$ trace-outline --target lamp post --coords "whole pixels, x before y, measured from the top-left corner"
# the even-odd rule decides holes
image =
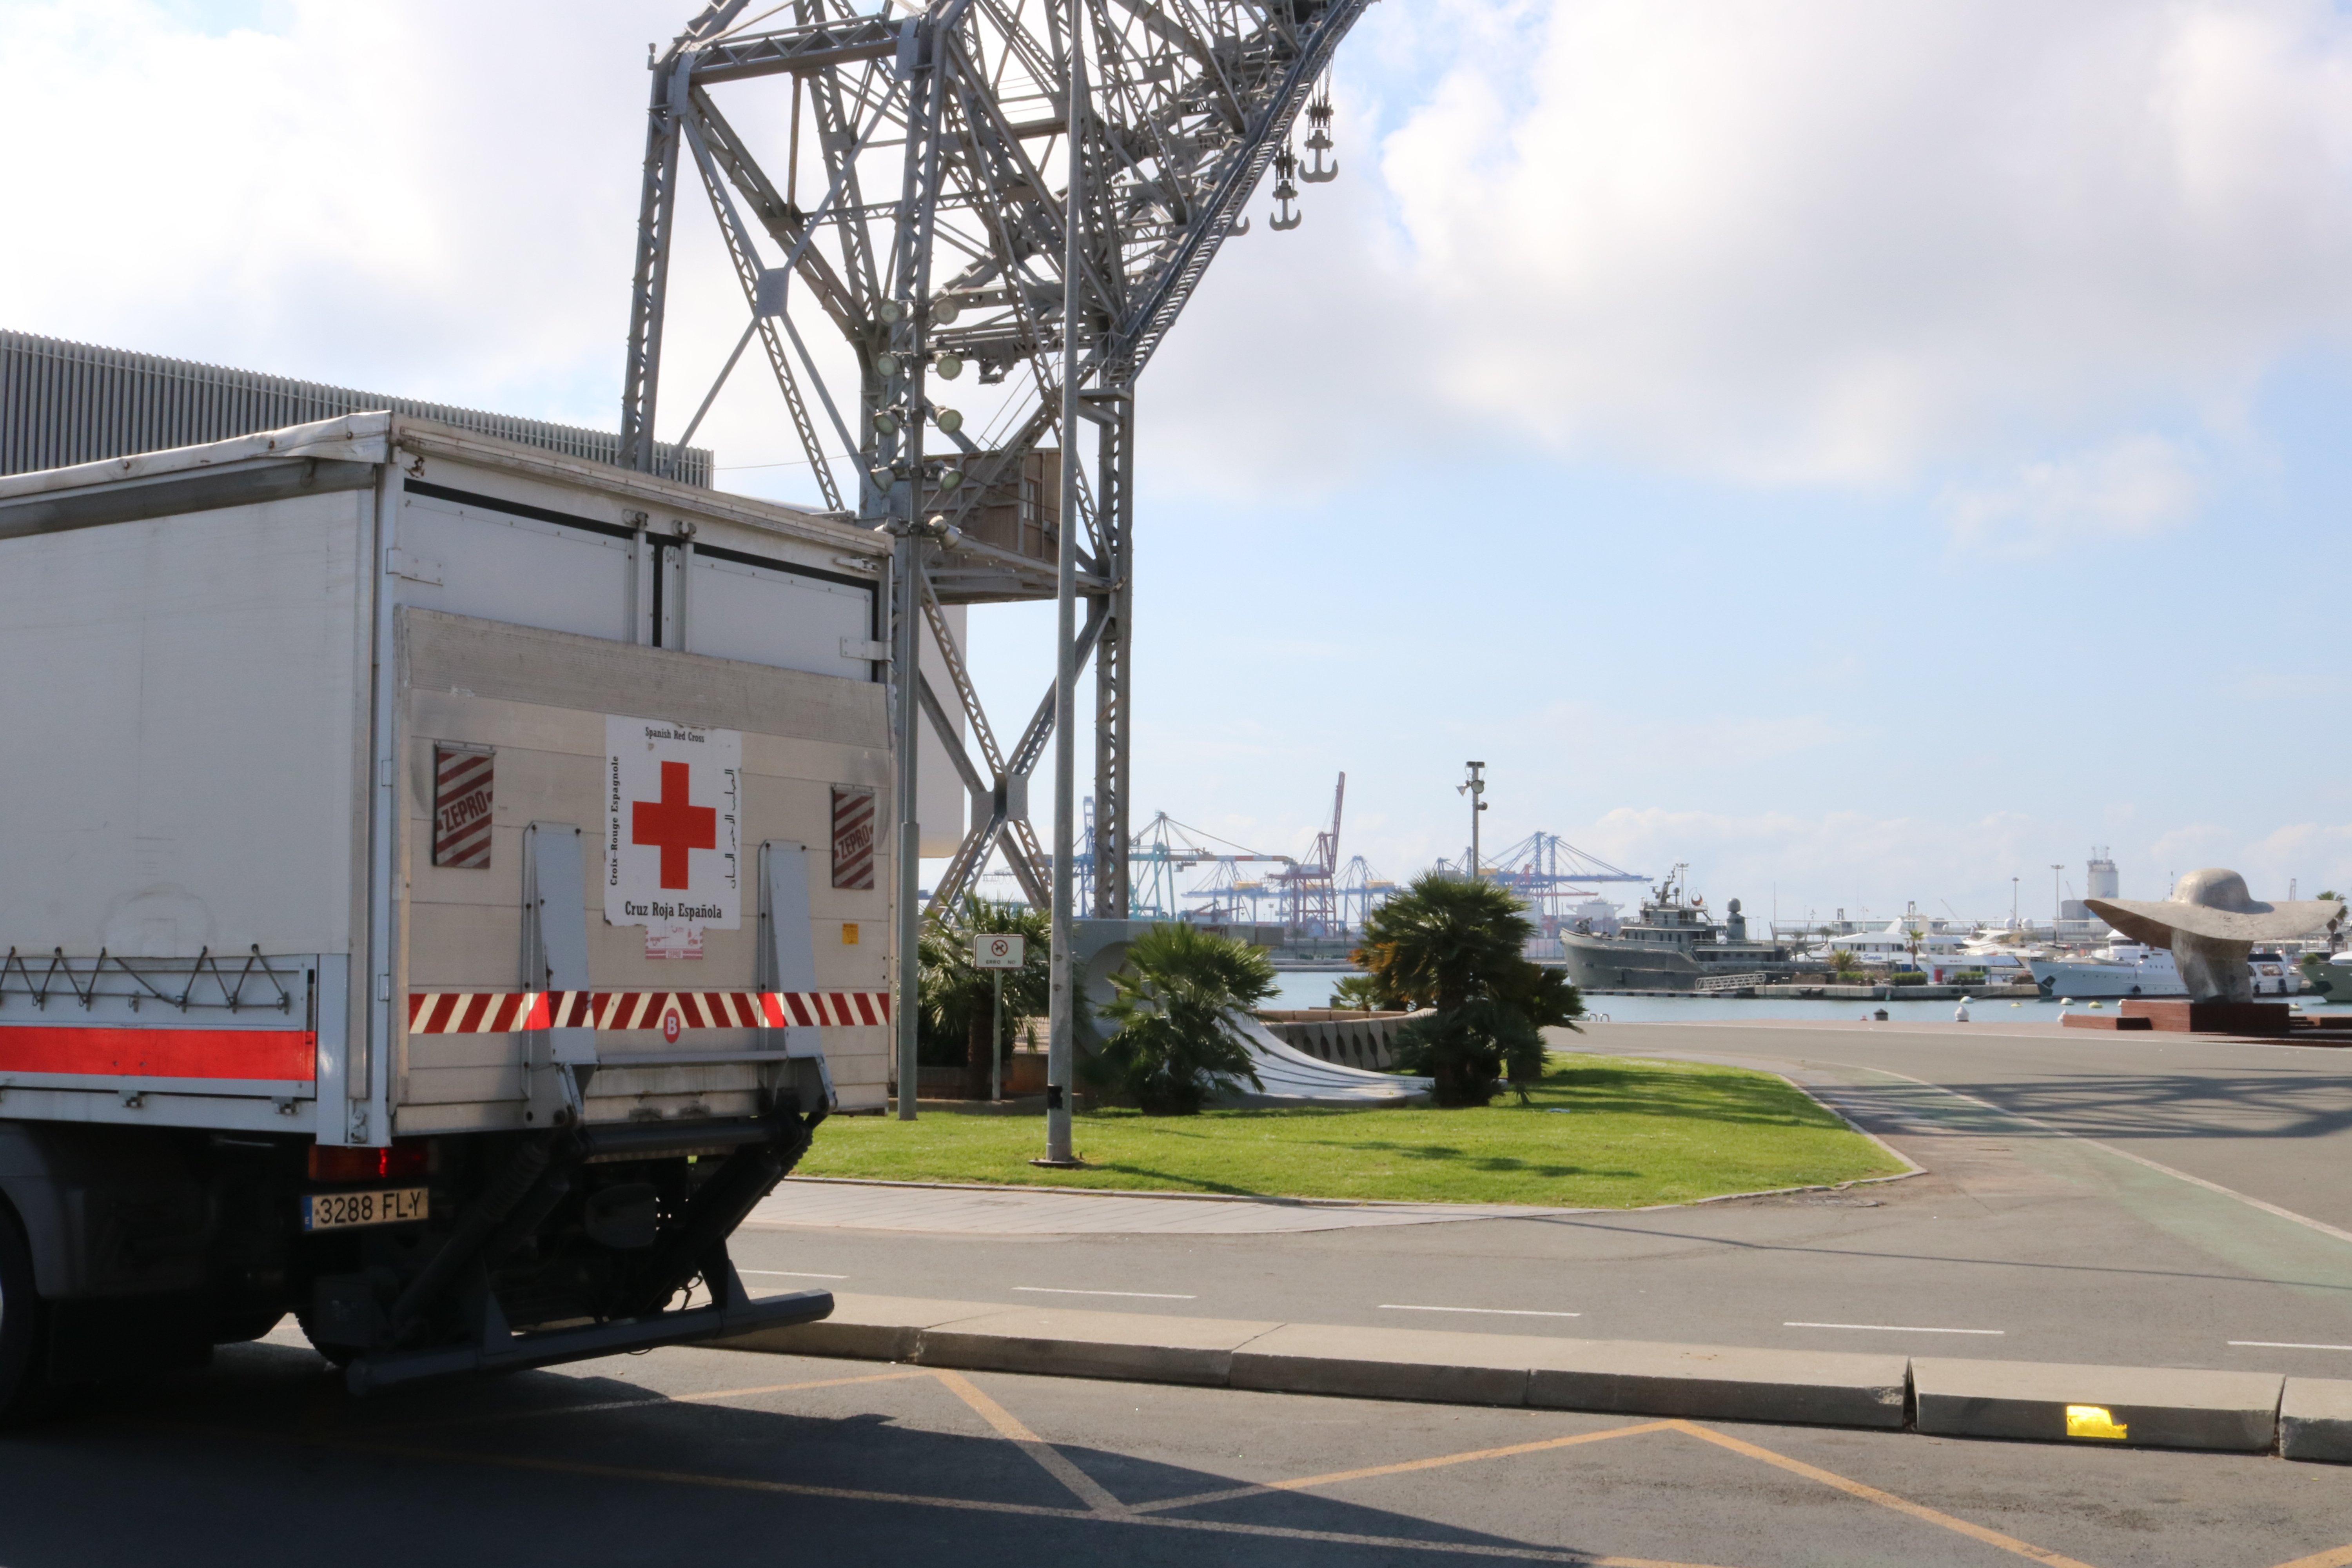
[[[1480,874],[1479,835],[1480,824],[1479,815],[1487,808],[1482,798],[1486,784],[1482,775],[1484,762],[1473,761],[1465,763],[1469,773],[1466,782],[1457,786],[1457,794],[1468,793],[1472,798],[1471,834],[1468,866],[1468,879],[1475,885]]]
[[[2017,929],[2019,922],[2019,889],[2020,878],[2012,875],[2012,917],[2011,924],[2012,930]]]
[[[2059,921],[2063,912],[2063,898],[2061,877],[2063,868],[2063,862],[2051,866],[2053,872],[2053,943],[2057,941],[2059,932]]]

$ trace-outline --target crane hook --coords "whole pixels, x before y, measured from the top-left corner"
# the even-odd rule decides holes
[[[1324,156],[1334,145],[1329,131],[1334,110],[1329,100],[1328,82],[1319,89],[1306,110],[1312,129],[1304,145],[1313,155],[1311,165],[1297,175],[1302,183],[1327,183],[1337,178],[1340,169],[1335,161],[1326,167]]]
[[[1278,180],[1273,194],[1280,208],[1279,213],[1269,220],[1269,227],[1277,232],[1297,228],[1304,218],[1292,208],[1299,194],[1293,180],[1298,169],[1296,155],[1286,145],[1276,153],[1274,163]]]

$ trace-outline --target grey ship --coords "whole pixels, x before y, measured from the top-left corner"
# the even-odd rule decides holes
[[[1567,970],[1579,989],[1601,991],[1693,991],[1706,976],[1769,973],[1778,980],[1789,973],[1790,955],[1786,949],[1749,939],[1739,900],[1730,900],[1723,921],[1714,920],[1701,900],[1692,900],[1681,881],[1669,878],[1643,900],[1638,920],[1609,936],[1591,933],[1589,921],[1560,932]]]

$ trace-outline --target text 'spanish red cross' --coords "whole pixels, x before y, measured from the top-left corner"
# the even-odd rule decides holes
[[[689,887],[689,851],[696,848],[716,849],[716,807],[698,807],[689,804],[690,768],[685,762],[661,762],[661,799],[657,802],[632,802],[632,844],[659,847],[659,884],[662,888],[684,889]]]

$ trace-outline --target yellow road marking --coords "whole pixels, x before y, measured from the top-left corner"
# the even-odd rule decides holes
[[[505,1411],[380,1426],[370,1429],[378,1432],[396,1432],[486,1425],[670,1405],[703,1404],[777,1393],[913,1379],[931,1375],[926,1369],[908,1369],[879,1373],[671,1395],[651,1393],[643,1397]]]
[[[1440,1542],[1168,1517],[1165,1510],[1557,1449],[1656,1431],[1679,1432],[2053,1568],[2089,1568],[2088,1564],[1685,1419],[1660,1420],[1559,1437],[1224,1489],[1134,1506],[1124,1504],[968,1378],[946,1368],[899,1368],[887,1373],[567,1406],[384,1428],[391,1431],[670,1404],[704,1404],[768,1394],[928,1377],[938,1381],[1086,1505],[1084,1510],[838,1488],[499,1454],[416,1447],[367,1441],[311,1429],[290,1435],[295,1441],[409,1458],[834,1500],[1132,1525],[1253,1537],[1582,1565],[1586,1568],[1708,1568],[1705,1565],[1646,1559],[1593,1556],[1572,1550]],[[2352,1568],[2352,1544],[2282,1564],[2276,1568]],[[277,1439],[279,1434],[227,1428],[217,1435]]]
[[[509,1454],[488,1454],[330,1439],[326,1446],[405,1458],[810,1498],[942,1509],[1054,1520],[1511,1560],[1566,1563],[1586,1568],[1711,1568],[1715,1565],[1637,1558],[1599,1557],[1573,1550],[1443,1542],[1218,1521],[1149,1517],[1125,1511],[1110,1513],[982,1500],[896,1493],[693,1473],[664,1471]]]
[[[1678,1421],[1670,1423],[1675,1428],[1718,1446],[1830,1486],[1881,1506],[1939,1526],[2053,1568],[2090,1568],[2075,1560],[1948,1514],[1694,1423]]]
[[[2352,1544],[2278,1564],[2276,1568],[2345,1568],[2352,1563]]]
[[[1155,1511],[1223,1501],[1279,1491],[1293,1491],[1360,1479],[1389,1476],[1555,1449],[1633,1435],[1676,1429],[1676,1422],[1658,1421],[1560,1437],[1350,1470],[1252,1485],[1134,1505],[1134,1511]]]
[[[982,1418],[997,1434],[1012,1442],[1087,1506],[1095,1514],[1124,1515],[1128,1508],[1050,1444],[1046,1443],[990,1396],[957,1372],[932,1369],[932,1374]]]

